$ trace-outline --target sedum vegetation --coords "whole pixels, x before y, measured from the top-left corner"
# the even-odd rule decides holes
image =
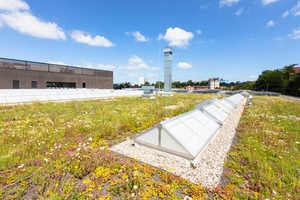
[[[41,103],[37,102],[32,104],[0,107],[0,199],[152,199],[182,199],[187,196],[197,199],[259,199],[263,198],[296,199],[299,193],[300,177],[300,165],[299,161],[300,139],[299,131],[300,127],[300,103],[286,99],[275,97],[254,97],[252,107],[246,107],[240,122],[236,139],[226,164],[226,183],[212,190],[204,188],[199,184],[195,185],[182,178],[127,157],[108,151],[109,147],[150,127],[163,120],[191,110],[196,103],[214,96],[207,94],[176,94],[172,97],[164,97],[158,96],[153,100],[134,98],[120,98],[104,100],[86,101],[76,101],[60,103]]]

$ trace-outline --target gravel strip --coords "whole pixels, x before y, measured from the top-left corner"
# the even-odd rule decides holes
[[[134,141],[129,139],[117,145],[111,147],[110,150],[136,159],[140,161],[162,169],[187,179],[192,182],[197,184],[199,183],[203,186],[207,188],[214,188],[220,183],[223,171],[224,160],[226,160],[227,154],[232,144],[233,139],[235,135],[237,126],[247,100],[248,99],[244,98],[237,107],[228,118],[212,141],[208,145],[206,149],[201,153],[200,157],[196,163],[194,163],[195,167],[196,168],[192,168],[191,165],[186,162],[178,160],[174,158],[170,158],[158,155],[149,151],[147,151],[131,145]]]

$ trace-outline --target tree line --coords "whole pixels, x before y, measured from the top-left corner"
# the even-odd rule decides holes
[[[275,92],[287,95],[294,96],[300,96],[300,74],[299,70],[295,71],[297,64],[290,64],[280,69],[270,70],[266,70],[261,73],[256,81],[238,82],[232,82],[228,83],[220,81],[220,88],[215,89],[232,90],[245,90],[262,91],[266,91]],[[208,80],[199,81],[195,81],[189,80],[185,82],[176,81],[172,82],[172,88],[183,89],[187,86],[208,86]],[[146,82],[142,86],[154,86],[157,88],[164,89],[164,82],[160,81],[156,81],[156,83],[152,83]],[[131,88],[134,86],[130,82],[126,82],[115,86],[115,89]]]

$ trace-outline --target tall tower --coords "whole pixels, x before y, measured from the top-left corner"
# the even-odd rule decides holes
[[[166,47],[163,49],[164,55],[164,92],[172,94],[172,59],[173,49],[170,47]]]

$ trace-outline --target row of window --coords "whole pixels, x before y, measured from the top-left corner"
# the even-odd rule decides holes
[[[47,88],[76,88],[76,83],[60,82],[47,82],[46,85]],[[20,87],[20,85],[19,80],[13,80],[13,89],[19,89]],[[37,88],[37,81],[31,81],[31,88]],[[82,83],[82,88],[86,88],[86,83]]]

